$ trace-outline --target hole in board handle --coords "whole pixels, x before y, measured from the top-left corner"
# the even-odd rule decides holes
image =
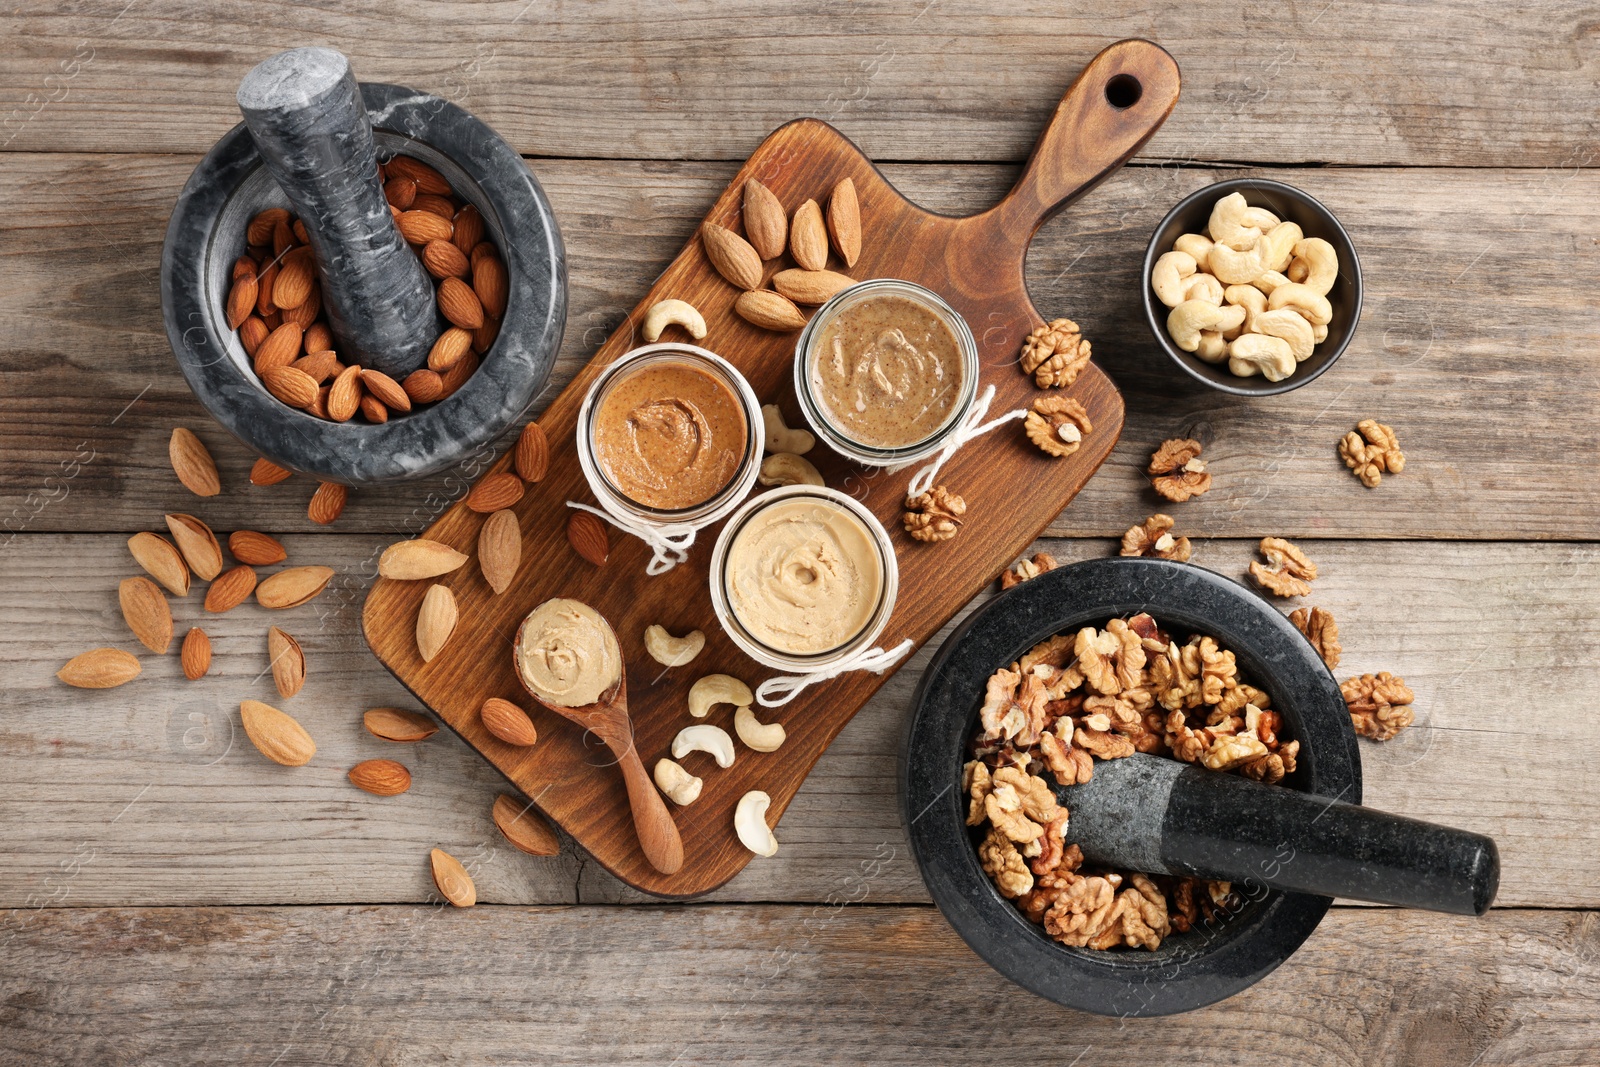
[[[1128,74],[1119,74],[1110,79],[1106,84],[1104,92],[1107,101],[1113,108],[1124,110],[1136,104],[1142,96],[1142,85],[1136,77]]]

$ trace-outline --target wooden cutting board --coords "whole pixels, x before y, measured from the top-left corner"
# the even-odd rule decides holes
[[[476,566],[476,540],[484,518],[457,502],[424,535],[475,557],[442,579],[457,599],[461,621],[442,652],[428,664],[416,652],[414,621],[429,583],[378,579],[365,601],[363,625],[370,648],[397,678],[616,876],[646,892],[677,899],[707,892],[730,880],[753,857],[734,836],[733,811],[738,798],[754,788],[771,794],[769,821],[782,842],[781,815],[826,746],[887,677],[856,672],[816,686],[782,709],[757,709],[761,720],[783,722],[788,740],[775,753],[757,754],[739,745],[735,765],[721,770],[702,752],[680,761],[706,783],[700,800],[686,808],[671,807],[682,835],[686,861],[675,875],[662,875],[643,860],[620,774],[599,742],[565,720],[536,706],[520,689],[512,664],[513,637],[524,614],[551,596],[572,597],[591,604],[613,623],[625,658],[637,748],[647,767],[668,753],[674,735],[691,721],[685,697],[695,679],[715,671],[735,675],[754,687],[773,673],[739,652],[714,620],[706,567],[720,524],[702,531],[687,563],[659,577],[646,576],[647,547],[613,529],[611,559],[599,569],[580,558],[565,540],[569,499],[594,504],[575,457],[575,418],[586,390],[605,367],[641,342],[637,329],[646,309],[660,299],[682,298],[701,309],[710,330],[702,344],[739,367],[763,402],[778,402],[791,426],[802,425],[790,377],[796,334],[771,333],[747,324],[731,310],[738,292],[714,271],[696,238],[672,261],[633,312],[540,418],[550,440],[550,472],[514,506],[524,537],[522,565],[506,593],[494,596]],[[791,212],[809,197],[823,204],[837,180],[854,179],[865,235],[853,278],[906,278],[936,291],[966,318],[980,346],[982,384],[997,387],[992,415],[1027,405],[1042,394],[1017,364],[1020,343],[1042,320],[1025,291],[1024,260],[1031,238],[1042,222],[1118,168],[1155,132],[1177,101],[1180,74],[1170,55],[1150,42],[1127,39],[1098,54],[1065,94],[1015,188],[994,209],[959,219],[930,213],[902,198],[855,145],[827,124],[810,118],[788,123],[765,140],[710,209],[706,219],[741,232],[742,187],[749,176],[764,182]],[[1112,449],[1124,421],[1122,399],[1106,375],[1092,364],[1066,392],[1086,405],[1093,427],[1077,454],[1051,459],[1027,442],[1019,422],[1008,424],[959,451],[938,479],[969,502],[965,526],[954,540],[930,546],[907,538],[900,524],[904,490],[916,468],[892,475],[856,469],[819,444],[809,455],[828,483],[861,499],[892,533],[901,572],[897,606],[880,643],[924,642],[1022,552],[1076,495]],[[490,696],[508,697],[529,710],[540,734],[536,745],[519,750],[487,733],[477,711]],[[693,663],[667,672],[646,655],[641,636],[649,624],[706,633],[706,649]],[[707,720],[733,732],[731,708],[720,707]],[[766,264],[767,275],[793,265],[786,257]],[[894,774],[892,753],[885,752],[883,773]],[[663,339],[688,339],[671,327]],[[508,469],[509,455],[489,471]]]

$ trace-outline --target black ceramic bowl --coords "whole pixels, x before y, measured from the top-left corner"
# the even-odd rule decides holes
[[[375,425],[357,421],[336,424],[283,404],[264,389],[224,312],[232,262],[245,247],[245,226],[260,209],[290,204],[265,167],[242,122],[222,138],[194,171],[174,208],[163,252],[161,284],[165,323],[173,351],[192,390],[214,418],[256,453],[292,470],[351,485],[397,482],[438,472],[483,449],[523,415],[549,379],[565,325],[567,284],[564,249],[554,216],[538,182],[518,153],[485,124],[450,102],[400,86],[365,82],[361,87],[380,160],[399,153],[417,157],[442,172],[459,195],[479,207],[489,235],[506,262],[510,284],[506,312],[496,341],[466,384],[449,398]]]
[[[1153,233],[1143,263],[1143,297],[1147,320],[1154,337],[1174,363],[1193,378],[1219,391],[1244,396],[1263,396],[1283,393],[1306,385],[1330,368],[1350,343],[1359,322],[1363,298],[1361,267],[1348,232],[1325,206],[1305,192],[1281,182],[1255,178],[1240,178],[1214,183],[1184,198],[1167,215]],[[1333,312],[1327,336],[1287,379],[1273,383],[1261,377],[1239,377],[1230,372],[1225,363],[1212,365],[1177,347],[1165,327],[1170,310],[1156,296],[1150,281],[1156,259],[1171,250],[1176,239],[1186,233],[1206,234],[1212,208],[1219,199],[1235,191],[1242,194],[1250,206],[1266,208],[1283,220],[1300,224],[1305,237],[1319,237],[1333,245],[1339,261],[1339,277],[1327,295]]]
[[[1058,568],[1002,594],[970,616],[941,647],[921,679],[902,766],[904,809],[912,850],[932,897],[961,938],[1002,974],[1038,995],[1079,1010],[1114,1016],[1164,1015],[1198,1008],[1240,992],[1275,969],[1311,934],[1331,903],[1330,898],[1239,886],[1246,903],[1223,922],[1167,937],[1156,951],[1074,949],[1056,942],[999,894],[981,868],[965,819],[967,803],[959,784],[987,678],[1047,636],[1146,610],[1173,633],[1208,633],[1236,654],[1241,672],[1267,691],[1285,720],[1284,734],[1301,742],[1297,771],[1282,784],[1321,796],[1359,803],[1362,782],[1355,736],[1339,687],[1312,647],[1275,608],[1233,581],[1196,566],[1142,558],[1109,558]]]

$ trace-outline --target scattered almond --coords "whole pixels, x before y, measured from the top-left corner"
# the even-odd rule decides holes
[[[293,697],[304,685],[306,666],[303,650],[297,640],[276,626],[271,626],[268,631],[267,640],[271,672],[280,695],[286,699]]]
[[[171,542],[157,534],[142,531],[128,539],[128,548],[136,562],[171,593],[175,596],[182,597],[187,595],[190,585],[190,572],[181,555]]]
[[[580,556],[598,567],[606,563],[609,552],[609,538],[604,522],[592,513],[573,509],[567,528],[568,541]]]
[[[382,577],[400,580],[417,580],[431,578],[453,571],[467,561],[469,557],[442,543],[426,539],[414,539],[394,543],[387,547],[379,558],[378,572]]]
[[[406,767],[396,761],[385,759],[370,759],[353,766],[347,774],[349,781],[359,789],[378,796],[395,796],[405,792],[411,787],[411,776]]]
[[[361,367],[352,364],[339,373],[332,385],[327,402],[328,418],[335,422],[345,422],[352,418],[358,410],[362,395],[361,376]],[[306,370],[298,365],[306,360],[297,361],[296,369]],[[311,375],[320,381],[322,377]]]
[[[211,641],[205,631],[198,627],[191,627],[181,644],[180,661],[184,675],[190,680],[198,680],[208,672],[212,655]]]
[[[221,547],[210,527],[194,516],[185,514],[169,514],[164,517],[175,544],[194,575],[206,581],[214,579],[221,571],[223,563]]]
[[[481,513],[489,513],[505,509],[516,503],[524,494],[525,490],[522,480],[515,474],[508,471],[503,471],[486,476],[473,488],[466,498],[466,505],[470,510]]]
[[[758,180],[751,178],[746,181],[743,192],[743,221],[747,239],[762,260],[775,259],[782,254],[787,240],[788,228],[787,216],[779,199]]]
[[[430,852],[431,873],[436,886],[441,894],[448,902],[457,907],[472,907],[476,901],[475,885],[463,865],[451,855],[436,847]]]
[[[217,495],[221,490],[217,467],[207,448],[193,432],[183,427],[175,427],[169,441],[169,458],[174,471],[181,483],[197,496],[208,497]]]
[[[302,566],[287,569],[274,573],[260,583],[256,590],[256,599],[261,606],[270,609],[285,609],[299,606],[308,602],[322,592],[335,573],[333,569],[325,566]]]
[[[241,564],[230,569],[216,578],[208,588],[204,601],[205,611],[218,614],[228,612],[242,604],[257,587],[257,574],[251,566]]]
[[[458,620],[457,606],[452,591],[440,584],[434,584],[427,591],[420,607],[416,625],[416,639],[419,652],[425,662],[430,661],[437,655],[452,634]]]
[[[278,484],[292,476],[292,472],[264,458],[259,458],[252,467],[250,478],[251,483],[258,486],[268,486]]]
[[[496,826],[511,845],[524,853],[537,856],[554,856],[560,852],[560,840],[551,826],[531,805],[509,795],[502,794],[495,800],[492,810],[492,817]]]
[[[308,503],[307,517],[310,521],[324,525],[332,524],[343,511],[348,498],[348,487],[341,483],[321,482]]]
[[[522,546],[520,528],[515,513],[509,510],[501,510],[490,514],[480,530],[478,542],[478,556],[482,573],[486,581],[496,594],[502,593],[511,584],[520,563]]]
[[[286,550],[280,542],[265,534],[249,530],[239,530],[230,535],[228,543],[230,552],[238,562],[254,566],[265,566],[282,562],[286,557]]]
[[[253,700],[246,700],[241,703],[241,720],[247,736],[259,751],[270,760],[286,766],[301,766],[308,762],[316,752],[315,742],[304,728],[291,716],[265,703]]]
[[[121,649],[107,647],[88,651],[72,658],[57,672],[58,679],[67,684],[79,688],[102,689],[120,686],[138,676],[142,669],[137,657]]]
[[[437,292],[437,304],[442,315],[455,326],[474,331],[484,324],[484,307],[474,289],[458,278],[450,277],[441,280]]]
[[[707,222],[701,229],[702,244],[712,265],[729,282],[740,289],[755,290],[760,288],[762,281],[762,266],[761,257],[750,243],[724,227]]]
[[[438,731],[438,724],[427,716],[419,713],[399,708],[379,707],[364,712],[363,723],[369,733],[383,740],[404,743],[416,743],[431,736]]]
[[[154,653],[165,654],[173,635],[173,622],[169,606],[159,587],[147,577],[132,577],[123,580],[119,586],[119,601],[125,621],[136,638]]]
[[[858,199],[852,179],[847,177],[835,185],[829,200],[827,222],[827,228],[835,249],[847,268],[853,268],[860,254],[862,235]]]
[[[843,274],[826,270],[808,270],[793,268],[777,272],[772,279],[773,288],[781,295],[796,303],[815,306],[825,303],[840,291],[855,284],[855,280]]]
[[[488,698],[480,708],[480,717],[486,729],[495,737],[505,743],[517,747],[527,747],[537,743],[536,729],[526,712],[514,703],[501,698]]]
[[[826,267],[828,242],[826,229],[820,208],[815,200],[807,199],[795,212],[791,221],[789,241],[791,254],[800,267],[809,270],[821,270]]]
[[[805,317],[792,301],[778,293],[767,290],[752,290],[741,294],[735,303],[734,310],[747,321],[761,328],[779,332],[787,332],[800,329],[805,325]]]
[[[514,464],[518,475],[525,481],[531,484],[536,484],[542,480],[548,469],[548,441],[542,426],[535,422],[527,424],[519,437],[514,454]]]
[[[390,376],[371,368],[364,368],[361,372],[362,385],[389,409],[407,413],[411,408],[411,401],[404,389]]]

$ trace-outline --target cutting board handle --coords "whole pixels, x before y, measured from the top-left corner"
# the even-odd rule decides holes
[[[1001,242],[1019,247],[1023,255],[1036,230],[1047,220],[1119,168],[1158,130],[1174,107],[1181,89],[1178,63],[1162,47],[1142,39],[1126,39],[1104,49],[1082,71],[1062,97],[1016,185],[996,207],[973,220],[983,220]]]

